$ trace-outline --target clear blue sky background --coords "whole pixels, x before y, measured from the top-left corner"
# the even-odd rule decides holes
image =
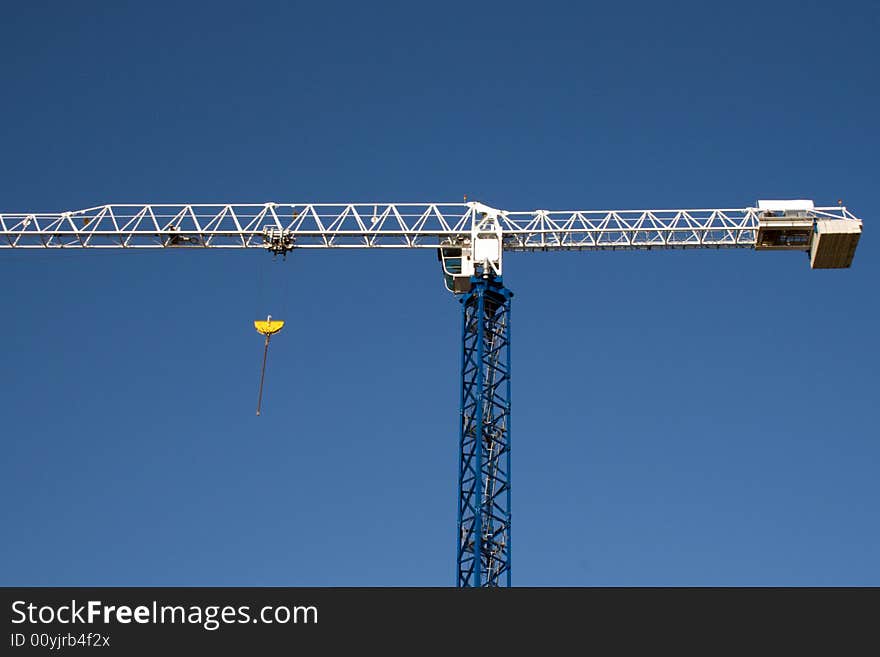
[[[760,198],[805,198],[845,204],[865,220],[865,233],[850,271],[811,271],[804,254],[742,251],[512,254],[505,260],[505,281],[514,291],[513,575],[517,585],[880,585],[880,432],[877,428],[880,312],[878,308],[878,83],[880,11],[874,2],[507,2],[499,3],[21,2],[4,5],[0,28],[0,210],[59,211],[110,202],[233,202],[460,201],[464,195],[507,209],[749,206]],[[0,584],[11,585],[450,585],[454,584],[460,305],[444,290],[433,252],[307,252],[275,264],[262,252],[18,252],[2,251],[0,531]],[[290,322],[271,348],[263,417],[254,416],[262,342],[250,323],[269,312]]]

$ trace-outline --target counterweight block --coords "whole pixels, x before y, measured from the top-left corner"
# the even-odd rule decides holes
[[[862,230],[862,221],[851,217],[828,219],[826,211],[817,210],[810,200],[790,200],[786,201],[758,201],[758,224],[755,246],[755,250],[796,250],[809,252],[811,269],[849,268],[852,263]]]

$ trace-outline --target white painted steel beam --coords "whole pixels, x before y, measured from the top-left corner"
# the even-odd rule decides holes
[[[420,248],[435,249],[450,242],[469,243],[475,229],[485,223],[487,213],[499,225],[503,251],[611,250],[697,248],[755,248],[762,208],[755,207],[724,209],[503,211],[476,203],[376,203],[328,204],[267,203],[263,204],[114,204],[67,212],[31,213],[0,213],[0,248],[40,249],[199,248],[227,249],[268,248],[272,240],[284,238],[291,249],[364,248]],[[861,222],[842,205],[802,210],[814,220],[854,222],[861,230]]]

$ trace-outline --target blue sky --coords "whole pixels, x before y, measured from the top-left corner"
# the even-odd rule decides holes
[[[742,251],[512,254],[505,258],[505,282],[513,291],[513,578],[516,585],[880,585],[880,445],[878,441],[878,247],[871,228],[877,215],[879,8],[871,2],[607,3],[33,3],[8,5],[0,22],[0,211],[60,211],[111,202],[237,202],[460,201],[464,195],[507,209],[745,207],[760,198],[811,198],[822,204],[844,203],[866,222],[852,269],[811,272],[804,254]],[[0,251],[3,288],[0,495],[0,583],[7,585],[453,585],[455,572],[459,305],[444,289],[434,255],[418,252],[307,252],[274,264],[263,252],[50,252]],[[262,343],[250,323],[269,312],[289,322],[271,346],[263,417],[254,416]]]

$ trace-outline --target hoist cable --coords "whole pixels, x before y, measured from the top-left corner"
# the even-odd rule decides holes
[[[256,412],[257,417],[261,415],[261,402],[264,382],[266,365],[268,348],[270,339],[270,335],[267,334],[265,342],[263,358],[261,372],[258,401]]]

